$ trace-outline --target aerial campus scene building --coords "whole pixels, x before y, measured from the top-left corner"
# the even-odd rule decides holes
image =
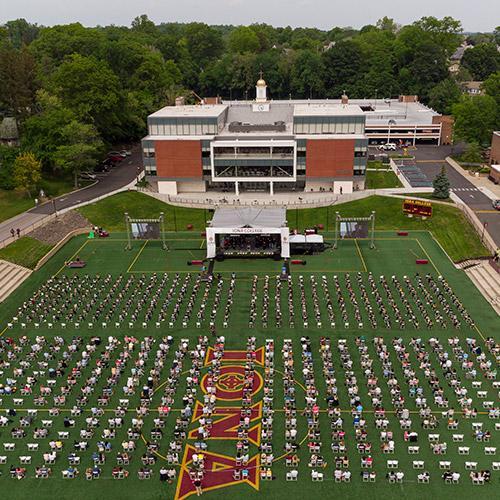
[[[207,98],[197,105],[185,105],[182,97],[174,106],[165,107],[147,117],[149,134],[142,142],[146,175],[156,184],[159,193],[176,195],[184,192],[227,191],[238,195],[240,191],[255,192],[267,192],[272,196],[275,191],[325,191],[348,193],[364,188],[369,144],[401,143],[405,145],[428,144],[450,144],[451,132],[447,119],[419,102],[417,96],[401,96],[397,99],[373,99],[351,100],[344,94],[340,100],[269,100],[267,94],[267,85],[262,76],[257,82],[254,101],[224,101],[219,98]]]
[[[0,495],[3,500],[185,499],[193,497],[258,499],[335,498],[358,499],[495,498],[500,475],[500,85],[500,28],[490,25],[499,10],[481,0],[461,11],[456,1],[445,18],[421,17],[421,10],[433,11],[426,1],[399,14],[404,25],[387,17],[371,20],[368,1],[359,0],[354,28],[280,28],[273,25],[352,24],[347,12],[334,12],[329,2],[287,2],[287,12],[257,0],[271,24],[251,24],[239,2],[231,2],[232,19],[223,0],[214,0],[209,12],[192,12],[190,5],[155,6],[155,22],[143,15],[128,23],[120,17],[136,7],[123,0],[123,13],[110,12],[105,4],[68,2],[74,9],[69,15],[50,1],[30,3],[30,16],[13,3],[0,23]],[[175,22],[179,19],[205,18],[205,22]]]

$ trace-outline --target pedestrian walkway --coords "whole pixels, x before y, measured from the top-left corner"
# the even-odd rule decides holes
[[[456,192],[463,191],[481,191],[476,187],[471,187],[473,188],[467,187],[454,187],[450,188],[450,191]]]

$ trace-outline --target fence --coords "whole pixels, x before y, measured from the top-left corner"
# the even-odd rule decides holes
[[[164,195],[152,192],[145,192],[150,196],[173,205],[195,208],[217,208],[221,206],[265,206],[269,207],[284,206],[288,208],[306,208],[323,207],[360,199],[377,194],[383,194],[378,190],[365,190],[342,195],[334,194],[328,197],[319,197],[317,198],[305,193],[301,196],[291,195],[279,199],[277,195],[272,198],[245,199],[233,197],[223,197],[218,199],[208,198],[204,199],[198,198],[189,198],[173,195]]]
[[[56,214],[50,214],[40,218],[40,219],[35,222],[27,226],[23,227],[20,231],[20,236],[24,236],[31,232],[37,228],[56,218]],[[0,249],[3,248],[12,243],[18,238],[16,237],[8,237],[0,241]]]

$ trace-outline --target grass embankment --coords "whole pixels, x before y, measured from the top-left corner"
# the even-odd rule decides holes
[[[291,227],[306,228],[322,223],[326,229],[333,230],[335,214],[338,210],[342,216],[353,217],[369,216],[372,210],[376,211],[376,230],[430,230],[454,262],[474,257],[489,255],[488,251],[481,242],[474,229],[457,208],[450,206],[434,204],[432,218],[425,220],[418,218],[408,218],[402,211],[402,199],[377,196],[373,196],[359,200],[333,206],[313,209],[292,210],[288,211],[287,218]]]
[[[177,207],[165,203],[150,196],[132,191],[120,193],[79,209],[80,213],[94,224],[104,228],[109,231],[126,231],[124,216],[126,212],[133,218],[157,218],[163,211],[165,218],[165,230],[170,231],[184,231],[190,223],[194,230],[201,231],[206,228],[206,220],[210,220],[212,216],[208,210],[191,208]]]
[[[28,268],[33,269],[41,258],[52,248],[52,246],[41,242],[33,238],[27,237],[22,237],[6,247],[0,250],[0,258]]]
[[[401,196],[407,196],[413,198],[420,198],[427,199],[431,201],[435,200],[436,201],[441,201],[451,203],[454,201],[450,198],[440,199],[435,198],[432,192],[428,193],[402,193]]]

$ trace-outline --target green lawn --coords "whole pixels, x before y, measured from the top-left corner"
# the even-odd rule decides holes
[[[469,258],[489,255],[487,249],[482,245],[478,235],[459,210],[452,206],[433,204],[433,217],[424,221],[419,218],[408,218],[402,211],[402,199],[377,196],[373,196],[359,200],[327,207],[312,209],[288,210],[287,217],[290,227],[296,227],[301,229],[321,224],[331,232],[334,228],[335,212],[339,211],[342,216],[356,217],[369,216],[372,210],[376,211],[376,230],[425,230],[430,231],[452,259],[458,261]]]
[[[25,195],[12,190],[4,190],[0,189],[0,222],[2,222],[34,207],[34,203],[33,199],[28,197]]]
[[[25,267],[33,269],[41,258],[53,247],[30,237],[22,237],[4,248],[0,250],[0,259],[3,259]]]
[[[408,196],[414,198],[422,198],[426,199],[435,200],[434,196],[432,192],[428,193],[402,193],[401,196]],[[442,201],[446,202],[453,203],[453,201],[450,197],[445,199],[440,199],[437,201]]]
[[[395,173],[392,171],[374,171],[368,170],[366,172],[366,176],[365,189],[372,189],[393,188],[402,187],[402,185]]]
[[[165,225],[167,231],[181,231],[186,230],[188,224],[192,224],[194,229],[198,232],[204,230],[206,226],[205,221],[212,219],[208,210],[178,207],[169,205],[150,196],[140,193],[131,191],[117,194],[100,201],[78,209],[92,223],[105,228],[109,231],[126,231],[124,213],[126,212],[133,218],[157,218],[162,211],[165,215]]]
[[[282,282],[280,300],[283,322],[281,329],[275,326],[276,275],[280,263],[270,260],[225,260],[220,267],[237,273],[234,301],[227,328],[223,328],[222,319],[228,287],[228,276],[224,275],[222,298],[216,317],[217,331],[226,336],[226,350],[244,350],[247,336],[255,336],[259,348],[271,337],[275,342],[273,449],[276,457],[283,452],[285,429],[282,369],[285,361],[281,352],[284,338],[290,338],[294,344],[295,379],[302,384],[301,336],[309,336],[312,342],[312,357],[320,409],[325,410],[326,386],[320,352],[320,338],[331,338],[333,364],[341,409],[345,410],[344,419],[345,440],[352,478],[348,485],[333,482],[334,459],[330,421],[325,411],[320,414],[321,450],[327,462],[324,482],[312,482],[307,463],[310,455],[305,442],[299,449],[299,480],[293,483],[284,481],[287,470],[283,458],[273,464],[274,481],[261,481],[257,491],[246,483],[203,493],[203,499],[279,500],[319,498],[417,500],[429,496],[445,500],[460,500],[473,497],[494,498],[500,473],[493,471],[490,485],[473,486],[464,465],[469,460],[478,462],[478,470],[489,469],[497,457],[484,455],[484,444],[474,441],[471,422],[459,414],[458,400],[428,342],[431,337],[439,339],[460,379],[480,411],[483,404],[448,343],[448,338],[458,336],[462,348],[466,349],[465,339],[482,335],[499,340],[500,320],[465,274],[454,267],[428,232],[410,232],[408,237],[396,237],[391,231],[377,233],[376,250],[370,250],[366,240],[341,242],[338,250],[307,258],[307,266],[292,266],[293,298],[296,320],[293,329],[288,322],[288,284]],[[0,454],[8,457],[7,463],[0,466],[0,488],[5,499],[118,500],[160,500],[176,498],[176,481],[171,485],[159,483],[158,471],[165,463],[161,456],[153,467],[154,475],[152,480],[138,481],[137,474],[145,448],[163,392],[159,385],[152,400],[150,413],[144,418],[143,439],[139,439],[128,470],[131,475],[125,480],[112,480],[111,473],[140,399],[140,390],[155,362],[160,336],[173,335],[175,349],[181,338],[188,338],[192,347],[198,336],[208,334],[209,313],[196,328],[196,314],[207,296],[207,311],[211,311],[216,299],[216,287],[208,288],[204,282],[195,292],[193,275],[183,300],[180,315],[171,329],[165,322],[158,329],[152,321],[143,329],[140,318],[130,329],[127,323],[116,329],[114,323],[119,309],[125,308],[129,298],[132,310],[142,295],[138,280],[150,280],[154,273],[169,272],[166,284],[155,283],[149,296],[157,295],[163,304],[177,272],[184,281],[189,252],[202,252],[200,237],[190,233],[168,234],[170,251],[165,252],[157,242],[134,242],[131,252],[124,249],[123,233],[112,235],[109,239],[89,240],[83,235],[73,238],[39,271],[31,275],[0,307],[0,328],[7,324],[22,303],[31,297],[47,279],[58,273],[81,277],[100,275],[99,282],[90,292],[99,305],[108,295],[110,284],[103,281],[109,272],[113,281],[123,274],[123,285],[130,276],[128,269],[145,272],[144,277],[134,273],[135,284],[125,291],[125,299],[117,307],[112,299],[105,308],[113,314],[105,330],[96,322],[90,330],[83,321],[78,330],[69,322],[64,330],[56,323],[52,329],[42,323],[39,328],[15,326],[4,335],[13,339],[44,335],[48,341],[42,351],[49,351],[53,336],[62,336],[67,344],[47,358],[50,367],[56,367],[73,336],[83,337],[83,346],[95,335],[104,339],[77,379],[64,408],[71,408],[95,366],[109,336],[132,335],[140,339],[147,335],[156,339],[149,356],[144,358],[144,373],[138,388],[130,398],[130,410],[112,442],[113,450],[107,453],[100,480],[86,481],[82,472],[92,464],[92,455],[110,416],[123,396],[122,387],[139,357],[139,347],[131,353],[93,437],[89,439],[89,449],[81,453],[80,478],[63,481],[60,472],[68,466],[67,458],[89,413],[76,418],[76,427],[67,429],[70,435],[52,468],[52,477],[43,481],[34,478],[34,468],[43,463],[42,454],[48,450],[48,440],[57,438],[57,431],[63,430],[64,411],[57,417],[48,417],[48,409],[53,406],[50,396],[23,439],[13,439],[10,434],[27,408],[33,408],[32,396],[24,396],[24,405],[16,406],[18,414],[0,433]],[[420,321],[419,329],[410,320],[403,331],[394,324],[389,329],[380,321],[366,271],[371,271],[377,280],[377,287],[394,322],[394,313],[378,281],[379,275],[415,278],[415,272],[443,275],[474,319],[481,333],[462,324],[461,328],[425,327],[413,300],[407,295]],[[417,413],[412,413],[412,429],[418,432],[419,455],[409,455],[391,400],[390,388],[373,343],[374,336],[382,337],[408,409],[417,412],[415,400],[409,396],[409,386],[403,372],[403,365],[392,344],[394,338],[402,338],[412,367],[439,422],[437,431],[423,430]],[[375,483],[363,483],[346,382],[348,376],[337,349],[338,339],[346,340],[364,409],[377,479]],[[364,337],[375,376],[382,391],[381,399],[388,413],[389,427],[394,433],[395,454],[386,456],[380,450],[380,431],[376,428],[371,401],[356,340]],[[431,386],[410,343],[412,337],[423,337],[430,362],[459,421],[458,431],[448,430],[439,408],[433,402]],[[19,481],[9,478],[9,466],[19,464],[19,456],[28,454],[26,444],[33,441],[32,432],[47,417],[54,421],[48,438],[37,440],[41,449],[28,453],[34,457],[26,478]],[[186,390],[186,376],[193,363],[187,356],[175,394],[174,411],[167,419],[160,445],[160,455],[165,455]],[[110,358],[84,410],[96,406],[97,397],[108,384],[110,370],[126,343],[109,353]],[[451,460],[453,469],[462,474],[460,485],[444,485],[438,464],[440,460]],[[235,457],[236,439],[209,439],[208,451]],[[361,278],[379,320],[377,329],[370,328],[356,271],[361,271]],[[18,364],[26,359],[31,345],[29,341],[2,368],[0,383],[4,383]],[[64,375],[56,378],[54,394],[58,394],[75,364],[82,359],[83,347],[66,359]],[[406,477],[402,484],[388,484],[386,459],[397,460]],[[325,269],[337,323],[335,328],[330,327],[321,279]],[[363,326],[359,327],[354,318],[353,302],[347,294],[345,275],[342,270],[351,270],[352,291],[361,309]],[[342,322],[333,281],[335,272],[338,276],[350,323],[347,329]],[[440,441],[449,443],[445,457],[433,455],[428,443],[428,434],[440,433]],[[417,471],[412,468],[412,460],[424,460],[431,477],[430,485],[416,483]],[[304,276],[304,295],[311,322],[305,329],[301,322],[299,275]],[[264,273],[269,274],[269,322],[266,328],[261,321],[264,299]],[[475,420],[492,432],[491,446],[499,446],[495,423],[483,412]],[[310,275],[315,275],[322,326],[313,321],[314,301]],[[84,270],[64,269],[63,263],[76,255],[89,262]],[[496,400],[497,391],[478,368],[477,378],[491,400]],[[174,362],[174,349],[170,349],[162,369],[159,384],[165,383]],[[300,440],[306,437],[306,420],[299,410],[297,417]],[[255,327],[249,329],[250,302],[254,297],[257,310]],[[296,384],[297,409],[304,408],[305,395],[301,386]],[[394,286],[389,284],[396,304],[406,316],[403,303]],[[186,327],[180,325],[191,298],[193,311]],[[13,407],[12,396],[2,396],[0,411]],[[426,255],[433,262],[427,266],[415,266],[415,258]],[[217,400],[217,407],[240,407],[242,402]],[[179,287],[166,307],[168,317],[173,310]],[[37,363],[33,363],[18,379],[19,387]],[[453,443],[453,432],[464,433],[464,443]],[[3,442],[15,442],[16,451],[4,452]],[[470,446],[470,456],[458,455],[458,446]],[[252,289],[251,274],[260,272],[256,288]],[[48,376],[41,374],[33,392]],[[262,399],[262,390],[252,398],[255,403]],[[252,457],[259,452],[253,444],[249,450]],[[193,444],[195,439],[185,439],[181,445]],[[195,398],[202,400],[203,392],[199,388]],[[6,360],[6,351],[1,351],[0,360]],[[494,361],[493,356],[485,350],[486,358]],[[196,429],[196,423],[192,422],[188,429]]]
[[[453,207],[435,204],[433,217],[425,221],[418,218],[410,219],[402,213],[402,200],[388,197],[372,196],[361,200],[320,208],[287,210],[287,219],[290,227],[302,230],[322,223],[325,231],[334,231],[335,212],[339,211],[343,216],[369,216],[372,210],[376,210],[376,230],[424,230],[431,231],[453,260],[457,261],[473,257],[485,256],[489,254],[472,227],[459,210]],[[203,231],[206,226],[205,221],[210,220],[212,216],[209,210],[175,207],[144,194],[135,192],[127,192],[118,194],[82,208],[78,210],[93,223],[112,231],[125,232],[124,213],[128,212],[131,217],[157,217],[161,211],[165,213],[166,229],[170,231],[184,231],[188,224],[192,224],[195,232]]]

